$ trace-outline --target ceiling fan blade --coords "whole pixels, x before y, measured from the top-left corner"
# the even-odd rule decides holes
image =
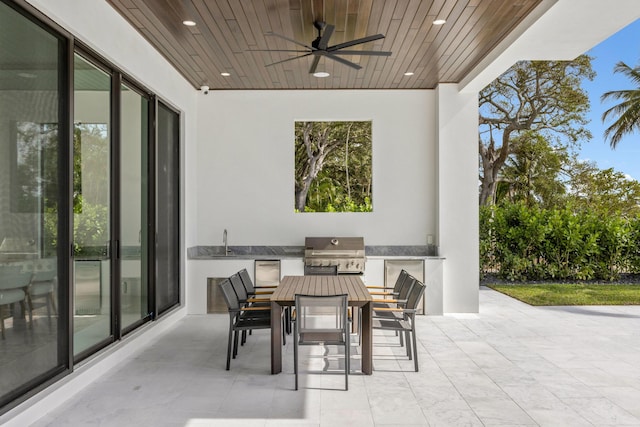
[[[283,60],[268,64],[264,67],[267,67],[282,63],[305,57],[311,55],[311,53],[307,53],[303,55],[301,55]]]
[[[338,62],[358,70],[362,68],[362,67],[350,61],[344,59],[337,56],[333,55],[333,53],[327,53],[323,56],[325,56]]]
[[[329,24],[325,26],[322,36],[319,41],[318,45],[318,49],[321,50],[326,50],[328,45],[329,40],[334,32],[335,26]]]
[[[379,34],[375,35],[369,36],[363,38],[357,39],[336,45],[327,48],[327,51],[331,52],[348,47],[381,39],[385,37],[383,34]]]
[[[290,52],[305,53],[309,53],[309,51],[307,50],[298,50],[278,49],[248,49],[247,52]]]
[[[271,36],[275,36],[304,47],[312,51],[317,49],[300,42],[280,34],[272,32],[269,32],[264,35]]]
[[[320,60],[320,55],[315,55],[314,59],[309,71],[309,74],[312,74],[316,72],[317,67]]]
[[[359,55],[380,56],[391,56],[393,52],[385,51],[369,51],[347,50],[338,50],[336,51],[331,51],[330,53],[334,55]]]

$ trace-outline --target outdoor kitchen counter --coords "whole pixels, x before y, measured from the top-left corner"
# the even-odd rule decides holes
[[[271,259],[304,258],[305,246],[228,246],[230,252],[226,256],[224,246],[195,246],[188,249],[188,259],[198,260],[225,259],[246,259],[250,260]],[[423,246],[365,246],[365,255],[367,259],[445,259],[437,255],[437,248],[432,245],[427,245]]]
[[[215,260],[226,259],[247,259],[251,260],[270,259],[304,258],[304,246],[228,246],[229,253],[225,255],[225,246],[197,246],[188,249],[188,259],[200,260],[217,259]]]
[[[196,246],[188,248],[188,259],[195,262],[189,263],[189,281],[195,284],[188,293],[187,302],[189,314],[207,314],[207,291],[209,278],[227,277],[245,267],[251,274],[254,270],[254,260],[281,260],[281,275],[303,275],[304,246],[229,246],[231,253],[225,257],[224,246]],[[437,248],[426,246],[365,246],[366,264],[363,279],[368,284],[384,284],[384,261],[399,260],[424,260],[426,289],[425,293],[427,314],[441,315],[443,311],[444,276],[443,269],[446,259],[441,256],[435,256]]]

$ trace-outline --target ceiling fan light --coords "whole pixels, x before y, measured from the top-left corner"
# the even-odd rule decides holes
[[[190,20],[185,20],[181,23],[183,23],[183,25],[188,26],[196,26],[196,23],[194,21]]]
[[[433,21],[433,24],[436,25],[442,25],[446,23],[446,20],[444,19],[437,19]]]
[[[329,77],[330,75],[331,74],[325,71],[317,71],[319,72],[314,72],[313,75],[314,77],[321,78]]]

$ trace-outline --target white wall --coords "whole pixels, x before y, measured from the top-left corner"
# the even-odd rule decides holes
[[[229,230],[229,245],[302,245],[305,236],[314,235],[364,236],[366,245],[426,245],[426,234],[436,234],[436,165],[434,92],[425,90],[403,91],[320,91],[220,91],[198,96],[198,156],[190,166],[198,171],[200,186],[197,193],[197,232],[199,245],[221,245],[223,229]],[[373,213],[294,213],[294,122],[301,120],[372,120],[373,154]]]
[[[439,212],[439,236],[440,254],[446,258],[443,269],[443,313],[479,312],[479,227],[478,188],[478,154],[477,149],[478,127],[478,97],[476,93],[460,93],[457,84],[440,84],[436,91],[438,109],[437,116],[439,168],[438,172]]]

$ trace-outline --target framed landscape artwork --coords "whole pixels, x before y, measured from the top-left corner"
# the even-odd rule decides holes
[[[371,212],[373,204],[372,199],[372,121],[295,121],[295,212]]]

